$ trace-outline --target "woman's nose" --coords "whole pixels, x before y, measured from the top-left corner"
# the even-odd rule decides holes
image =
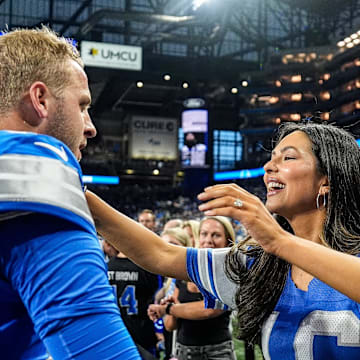
[[[270,160],[264,165],[264,169],[266,173],[268,173],[272,172],[277,171],[277,168],[274,160]]]

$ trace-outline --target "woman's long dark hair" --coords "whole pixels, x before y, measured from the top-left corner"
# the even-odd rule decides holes
[[[320,174],[327,176],[331,188],[327,197],[327,209],[325,223],[321,237],[324,244],[336,250],[354,255],[360,253],[360,150],[353,136],[343,130],[331,125],[307,121],[303,123],[286,123],[279,128],[275,144],[279,143],[284,137],[295,131],[302,131],[308,136],[312,144],[312,150],[317,160],[317,169]],[[239,333],[239,337],[251,343],[259,343],[262,325],[269,316],[275,307],[284,288],[289,271],[289,264],[276,256],[264,252],[260,246],[254,245],[248,246],[252,238],[247,238],[230,251],[226,260],[226,272],[238,285],[236,300]],[[278,222],[288,231],[292,232],[291,227],[284,218],[277,217]],[[243,265],[241,253],[245,253],[252,264],[248,269]]]

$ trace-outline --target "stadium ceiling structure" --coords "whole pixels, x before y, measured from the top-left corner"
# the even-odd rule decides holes
[[[2,28],[27,27],[38,27],[45,23],[64,36],[73,38],[80,44],[83,40],[135,46],[143,48],[143,71],[125,71],[87,67],[93,98],[93,117],[118,119],[122,114],[135,109],[155,114],[172,115],[181,108],[185,98],[200,96],[205,99],[209,107],[222,111],[233,110],[241,107],[245,97],[241,93],[233,94],[229,91],[232,87],[240,87],[241,82],[249,79],[249,74],[263,70],[271,60],[272,56],[287,50],[331,46],[348,34],[360,28],[360,0],[215,0],[203,1],[196,9],[192,0],[26,0],[0,0],[0,22]],[[171,79],[164,82],[163,74],[169,74]],[[136,85],[141,80],[142,88]],[[187,88],[182,87],[184,82],[188,84]]]

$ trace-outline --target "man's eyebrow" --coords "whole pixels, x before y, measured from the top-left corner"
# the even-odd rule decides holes
[[[294,151],[298,151],[298,149],[296,147],[292,146],[287,146],[283,148],[278,152],[283,153],[288,150],[291,149],[296,150]],[[276,155],[276,151],[274,149],[271,154],[274,155]]]

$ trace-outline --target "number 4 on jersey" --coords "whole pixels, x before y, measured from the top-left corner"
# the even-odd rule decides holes
[[[138,304],[137,300],[135,296],[135,286],[133,285],[127,285],[120,297],[119,300],[120,307],[126,307],[127,309],[127,314],[130,315],[134,315],[138,314]]]

